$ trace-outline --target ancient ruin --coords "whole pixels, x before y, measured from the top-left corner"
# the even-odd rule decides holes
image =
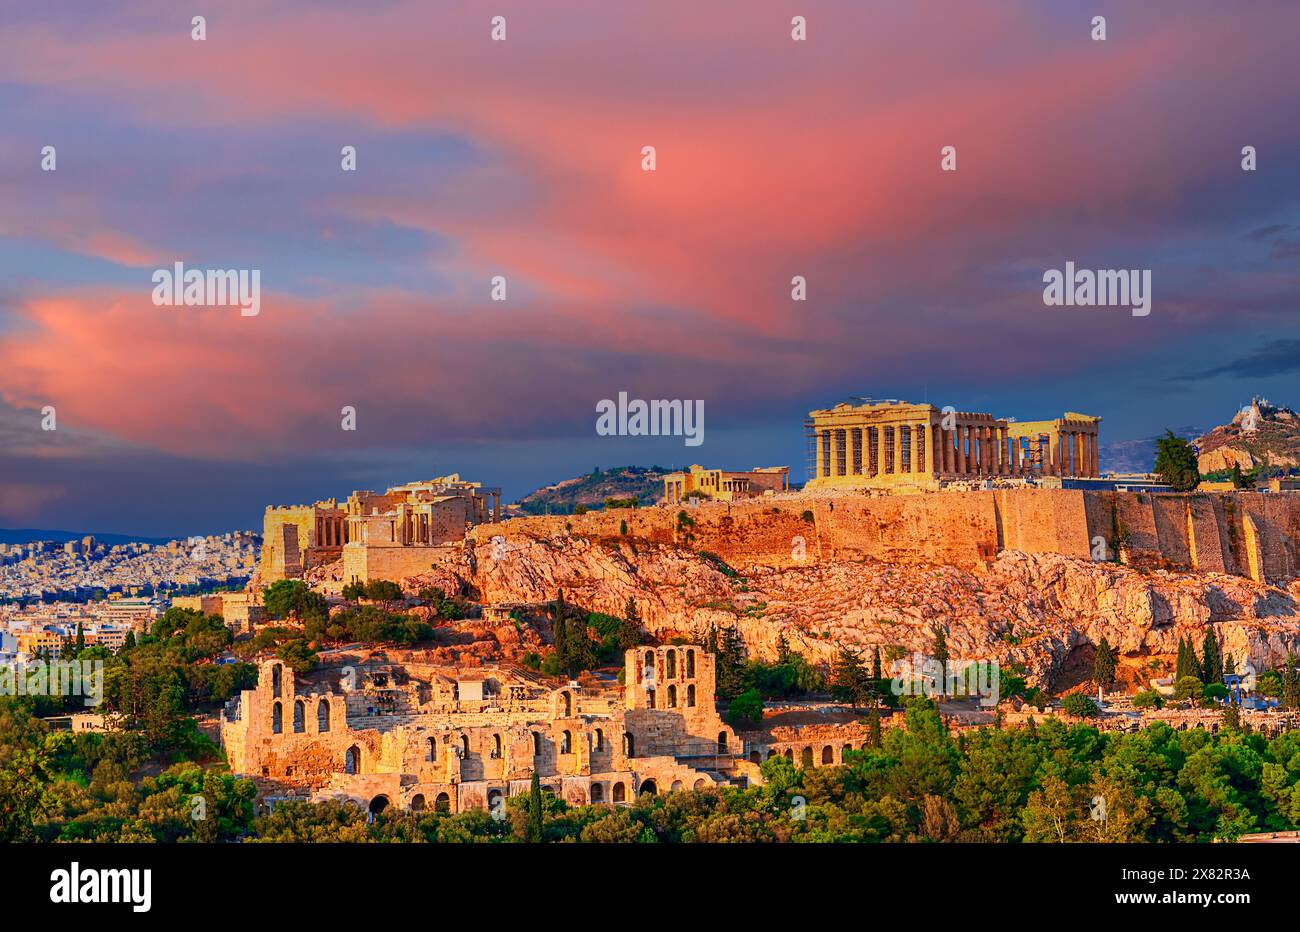
[[[859,404],[842,403],[828,409],[811,411],[806,422],[813,453],[808,489],[839,488],[935,489],[951,481],[978,479],[1024,479],[1043,476],[1098,477],[1098,435],[1100,418],[1071,412],[1056,420],[1024,422],[996,418],[990,414],[945,410],[929,404],[914,404],[902,401],[865,399]]]
[[[364,581],[370,578],[408,575],[430,567],[445,547],[459,542],[469,526],[502,519],[501,490],[462,480],[457,473],[443,477],[391,487],[383,494],[355,490],[341,506],[334,498],[303,506],[268,506],[264,515],[263,547],[257,576],[263,585],[279,580],[300,577],[308,570],[345,557],[347,578]]]
[[[496,806],[496,800],[527,791],[534,772],[553,793],[572,803],[629,801],[639,795],[745,781],[758,775],[735,731],[718,717],[714,700],[714,656],[694,644],[631,649],[625,654],[624,686],[614,681],[593,685],[550,681],[515,667],[445,668],[419,661],[345,657],[303,678],[276,659],[261,662],[257,688],[243,691],[223,712],[219,735],[233,771],[327,798],[354,800],[376,811],[390,805],[412,809],[437,808],[452,812]]]

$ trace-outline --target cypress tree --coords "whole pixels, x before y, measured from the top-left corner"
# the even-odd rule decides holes
[[[1109,645],[1107,639],[1103,636],[1095,651],[1093,678],[1098,687],[1104,690],[1110,689],[1114,684],[1116,676],[1117,661],[1116,654]]]
[[[881,745],[881,722],[879,708],[874,702],[870,708],[868,717],[869,731],[869,737],[868,739],[870,747],[878,749]]]
[[[946,696],[947,682],[947,664],[950,656],[946,643],[946,637],[942,628],[935,624],[932,629],[934,640],[933,652],[934,658],[940,665],[940,681],[937,692],[941,695]]]
[[[873,655],[872,678],[877,681],[882,680],[881,653],[879,645],[875,645]]]
[[[1213,629],[1208,629],[1203,643],[1202,680],[1206,684],[1222,682],[1223,666],[1219,643]]]
[[[539,843],[543,840],[543,797],[538,773],[534,770],[531,781],[529,807],[528,842]]]

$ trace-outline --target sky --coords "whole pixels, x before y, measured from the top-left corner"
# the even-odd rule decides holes
[[[832,0],[380,2],[234,0],[34,3],[0,0],[0,525],[167,536],[260,527],[262,509],[456,472],[516,496],[598,466],[701,463],[730,470],[789,463],[798,482],[806,460],[802,418],[853,395],[897,398],[1028,420],[1075,411],[1101,416],[1103,443],[1222,423],[1255,395],[1300,406],[1300,4],[1259,0],[1225,9],[1217,0],[836,2]],[[1070,261],[1080,268],[1151,270],[1151,310],[1044,305],[1043,274]],[[596,405],[625,391],[631,398],[702,401],[704,439],[597,435]],[[155,305],[153,274],[179,261],[189,268],[259,270],[260,308]],[[942,147],[956,147],[956,171],[941,170]],[[1257,170],[1242,171],[1242,147],[1255,146]],[[793,15],[806,17],[806,40],[791,39]],[[342,147],[356,147],[356,171],[342,170]],[[492,40],[492,16],[505,16],[506,40]],[[791,300],[793,276],[806,279],[806,301]],[[493,276],[505,277],[506,300],[492,300]],[[193,39],[192,15],[205,16],[205,39]],[[1106,17],[1106,40],[1092,39],[1096,15]],[[42,170],[44,147],[54,146],[56,170]]]

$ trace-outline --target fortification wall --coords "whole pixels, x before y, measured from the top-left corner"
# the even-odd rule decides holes
[[[1133,565],[1189,571],[1230,573],[1277,581],[1300,573],[1300,494],[1220,493],[1182,495],[1049,489],[1017,489],[885,496],[847,494],[833,497],[792,496],[725,503],[609,510],[574,516],[532,517],[476,526],[469,534],[476,546],[487,545],[493,536],[547,537],[564,533],[593,538],[630,536],[712,552],[734,565],[792,566],[810,562],[874,559],[893,562],[927,562],[978,569],[1003,549],[1101,559],[1119,558]]]

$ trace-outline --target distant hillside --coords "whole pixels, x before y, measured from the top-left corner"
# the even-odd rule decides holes
[[[1155,459],[1157,439],[1164,436],[1163,431],[1160,435],[1138,439],[1101,443],[1099,450],[1099,464],[1103,473],[1149,473],[1153,468]],[[1199,428],[1188,426],[1173,429],[1174,434],[1186,440],[1193,440],[1203,431]]]
[[[80,540],[86,536],[93,536],[96,541],[109,545],[137,542],[153,544],[166,544],[171,538],[160,538],[121,534],[38,529],[0,529],[0,544],[23,544],[38,541],[51,541],[62,543],[74,540]]]
[[[516,514],[568,514],[579,504],[591,508],[603,508],[606,499],[637,497],[641,504],[652,504],[663,496],[663,477],[673,471],[663,467],[622,466],[596,470],[585,476],[565,480],[537,490],[523,497],[509,508]]]
[[[1271,404],[1265,399],[1255,398],[1249,405],[1237,412],[1230,423],[1216,427],[1196,440],[1199,469],[1203,475],[1231,469],[1235,463],[1245,472],[1257,467],[1290,468],[1300,466],[1300,416],[1288,408]]]

